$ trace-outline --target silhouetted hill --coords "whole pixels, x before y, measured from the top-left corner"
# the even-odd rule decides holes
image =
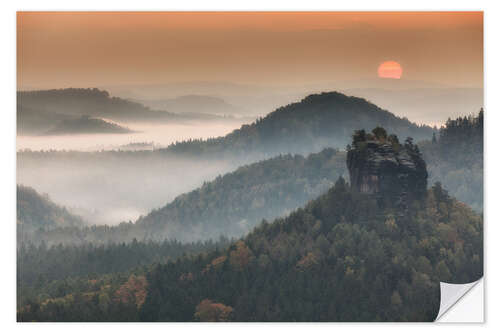
[[[404,118],[400,118],[363,99],[346,95],[336,92],[309,95],[301,101],[279,108],[273,112],[249,125],[244,125],[226,136],[207,140],[192,140],[176,143],[167,148],[168,151],[191,154],[206,154],[229,153],[246,154],[250,153],[271,154],[292,152],[305,153],[313,152],[328,147],[344,148],[347,143],[352,132],[358,129],[369,129],[380,126],[401,137],[412,137],[416,140],[428,138],[432,135],[432,129],[427,126],[419,126]]]
[[[108,118],[115,120],[144,120],[146,119],[173,118],[177,116],[175,114],[163,111],[153,111],[139,103],[132,102],[118,97],[111,97],[107,91],[92,88],[68,88],[66,89],[60,89],[33,91],[21,91],[17,92],[17,101],[18,105],[40,111],[80,116],[85,115]]]
[[[46,231],[54,229],[58,227],[82,227],[87,224],[81,218],[70,213],[64,207],[60,207],[50,200],[48,196],[39,194],[32,188],[21,185],[17,185],[17,219],[18,233],[25,233]]]
[[[332,185],[337,177],[345,173],[345,154],[332,149],[326,149],[321,152],[304,157],[299,155],[284,155],[241,167],[235,171],[218,177],[195,190],[177,197],[173,201],[141,218],[135,223],[123,223],[115,227],[98,226],[81,229],[77,228],[60,228],[46,232],[40,232],[31,240],[37,243],[43,240],[48,244],[94,242],[98,243],[117,242],[129,242],[136,238],[140,240],[147,239],[162,240],[166,238],[188,241],[215,239],[222,235],[229,237],[238,237],[249,231],[263,219],[273,219],[279,216],[283,216],[323,193]]]
[[[68,119],[75,119],[86,115],[97,118],[105,118],[120,122],[179,122],[205,120],[226,120],[230,118],[200,113],[180,114],[171,112],[154,110],[139,103],[117,97],[112,97],[107,91],[94,88],[69,88],[61,89],[30,91],[17,91],[17,110],[18,130],[19,134],[40,134],[49,130],[59,122]]]
[[[93,118],[89,116],[82,116],[75,119],[71,119],[63,120],[53,128],[45,133],[45,135],[56,135],[79,134],[116,134],[133,133],[133,131],[125,127],[120,126],[116,124],[97,118]]]
[[[224,99],[217,97],[205,95],[185,95],[167,99],[140,100],[141,103],[155,109],[162,109],[177,113],[185,114],[200,113],[224,115],[229,115],[242,114],[242,111],[234,106],[226,102]]]

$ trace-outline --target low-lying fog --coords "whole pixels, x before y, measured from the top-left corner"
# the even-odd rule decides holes
[[[128,134],[79,135],[49,136],[18,136],[17,141],[18,150],[29,148],[34,151],[54,149],[84,150],[89,152],[44,153],[38,152],[19,152],[17,162],[17,183],[32,187],[40,193],[47,193],[55,203],[66,206],[69,210],[82,216],[91,224],[115,224],[125,221],[135,221],[138,217],[166,204],[180,194],[190,191],[221,174],[231,171],[237,166],[235,161],[207,160],[174,157],[157,152],[148,151],[144,152],[98,152],[102,149],[109,149],[136,142],[154,142],[156,146],[165,146],[178,140],[213,137],[224,135],[241,126],[237,121],[233,123],[183,124],[153,126],[141,124],[126,124],[131,128],[143,132]]]
[[[154,125],[142,123],[135,123],[119,124],[137,132],[132,133],[118,134],[87,134],[65,135],[37,136],[29,136],[17,135],[17,150],[31,149],[32,150],[67,150],[98,151],[104,149],[117,149],[124,145],[132,143],[149,142],[154,142],[155,146],[160,147],[164,147],[176,141],[186,140],[191,138],[196,139],[222,136],[227,134],[233,130],[248,122],[248,120],[235,118],[220,122],[192,122]]]

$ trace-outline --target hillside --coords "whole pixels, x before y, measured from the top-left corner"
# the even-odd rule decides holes
[[[252,232],[226,249],[212,250],[203,255],[189,256],[154,267],[149,271],[130,275],[128,280],[116,279],[118,285],[108,282],[109,278],[99,278],[85,289],[21,308],[18,313],[19,321],[91,321],[102,318],[119,321],[433,321],[438,313],[440,296],[439,282],[464,283],[475,281],[483,275],[483,219],[467,206],[450,197],[439,183],[417,196],[406,196],[405,192],[426,181],[426,173],[418,172],[419,148],[410,143],[399,146],[391,138],[392,151],[361,180],[361,187],[348,185],[342,178],[326,193],[286,217],[263,223]],[[350,149],[360,152],[368,141],[380,147],[386,144],[384,137],[374,132],[372,137],[356,137]],[[386,162],[395,164],[395,178],[373,178],[382,174]],[[408,182],[408,189],[392,181],[404,181],[404,174],[422,178],[414,182]],[[359,160],[349,166],[351,174],[364,174],[357,171],[364,163]],[[401,205],[395,200],[379,200],[386,196],[404,198],[406,204]],[[416,153],[411,164],[406,158],[393,158],[400,155]],[[366,154],[367,161],[379,158],[375,150]],[[372,191],[363,185],[375,186],[380,190]],[[385,191],[391,184],[395,186],[392,191]]]
[[[461,283],[472,282],[482,276],[482,219],[465,206],[450,198],[437,185],[428,191],[426,200],[415,202],[411,211],[402,218],[394,217],[394,210],[381,210],[370,195],[353,193],[341,180],[329,192],[288,217],[262,226],[226,251],[213,252],[202,258],[191,259],[187,258],[180,262],[160,266],[148,276],[148,296],[139,313],[140,320],[185,321],[197,320],[225,320],[220,317],[200,316],[203,300],[231,307],[231,320],[240,321],[433,321],[439,310],[439,282]],[[181,278],[187,275],[192,276],[189,280]]]
[[[23,233],[47,231],[59,227],[81,227],[87,225],[81,218],[70,213],[63,207],[61,207],[52,202],[48,196],[41,195],[32,188],[20,185],[17,185],[17,219],[18,233]]]
[[[111,96],[107,91],[94,88],[69,88],[60,89],[29,91],[17,91],[17,128],[19,134],[40,134],[49,130],[59,122],[69,119],[76,119],[86,115],[97,118],[104,118],[119,122],[146,122],[150,123],[165,122],[208,121],[230,121],[234,118],[223,117],[211,114],[195,113],[183,114],[149,108],[142,104],[118,97]]]
[[[107,118],[118,121],[122,120],[135,121],[148,119],[172,118],[176,116],[175,114],[162,111],[153,111],[139,103],[132,102],[118,97],[111,97],[107,91],[94,88],[69,88],[65,89],[42,90],[36,91],[17,91],[17,100],[18,106],[46,112],[77,116],[89,115],[90,116]],[[18,109],[18,113],[24,110]]]
[[[475,116],[461,117],[454,119],[449,119],[444,127],[441,128],[437,136],[432,140],[427,140],[420,144],[423,155],[428,165],[430,180],[434,182],[439,181],[453,196],[469,205],[478,212],[483,212],[483,109]]]
[[[249,231],[263,219],[272,219],[286,214],[326,191],[333,184],[334,180],[344,172],[344,155],[332,149],[326,149],[321,152],[304,157],[300,155],[281,155],[271,159],[241,167],[234,171],[205,184],[200,188],[178,197],[166,206],[154,211],[136,222],[139,227],[146,230],[150,237],[161,235],[182,240],[191,240],[215,238],[222,234],[227,237],[240,236]]]
[[[57,135],[80,134],[118,134],[133,133],[133,131],[125,127],[97,118],[93,118],[89,116],[82,116],[78,118],[63,120],[53,128],[45,133],[44,135]]]
[[[113,279],[120,284],[110,289],[108,279],[98,278],[97,284],[88,284],[78,295],[89,295],[48,300],[40,307],[32,305],[17,313],[20,321],[75,321],[113,320],[122,321],[318,321],[433,321],[439,309],[439,281],[462,283],[474,281],[482,275],[482,219],[464,205],[451,198],[437,185],[427,192],[427,199],[414,204],[412,209],[404,219],[395,218],[394,211],[380,209],[370,195],[353,193],[341,179],[329,192],[286,218],[263,224],[241,241],[235,243],[227,250],[215,250],[201,256],[189,257],[157,267],[142,277],[145,283],[137,286],[134,274],[128,279]],[[121,304],[116,297],[121,294],[123,289],[127,297]],[[146,296],[138,303],[134,300],[139,292]],[[217,308],[226,310],[218,313]]]
[[[113,242],[130,242],[133,238],[162,240],[166,238],[188,241],[215,239],[222,235],[229,237],[238,237],[249,231],[263,219],[273,219],[288,213],[323,193],[334,183],[335,179],[345,173],[345,154],[332,149],[326,149],[321,152],[304,157],[300,155],[284,155],[241,167],[234,171],[219,177],[190,192],[180,195],[168,204],[140,218],[134,223],[123,223],[116,227],[98,226],[84,229],[74,228],[64,228],[38,233],[33,241],[38,242],[42,240],[50,244],[92,242],[102,243]]]
[[[24,243],[17,248],[17,272],[18,304],[23,305],[34,299],[45,299],[63,296],[67,293],[74,293],[80,288],[89,288],[89,277],[100,278],[104,275],[113,274],[114,280],[123,273],[127,278],[130,272],[144,271],[151,265],[157,263],[164,263],[179,258],[187,253],[196,254],[226,247],[231,244],[228,239],[222,238],[216,242],[212,241],[189,243],[182,243],[175,241],[149,242],[142,242],[134,241],[126,245],[121,243],[95,245],[97,244],[85,244],[81,246],[68,245],[48,246],[44,243],[37,246]]]
[[[141,103],[155,109],[159,109],[168,110],[172,112],[184,114],[200,113],[224,115],[234,115],[243,113],[241,110],[226,102],[224,99],[217,97],[205,95],[184,95],[173,98],[165,99],[140,100]]]
[[[411,137],[418,141],[432,136],[432,128],[425,126],[419,126],[406,119],[397,117],[392,114],[363,99],[346,95],[336,92],[325,93],[310,95],[298,102],[279,108],[249,125],[244,125],[226,136],[207,140],[192,140],[176,143],[167,148],[168,151],[190,154],[205,154],[228,153],[246,154],[250,153],[273,154],[290,152],[295,153],[306,153],[318,151],[327,147],[343,148],[349,143],[348,139],[353,131],[359,129],[370,129],[377,126],[381,126],[401,137]]]

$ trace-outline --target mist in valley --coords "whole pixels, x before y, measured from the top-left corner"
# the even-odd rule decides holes
[[[150,210],[164,205],[180,194],[192,190],[217,176],[235,168],[237,161],[178,156],[162,153],[157,150],[172,143],[193,138],[203,139],[225,135],[241,125],[239,120],[232,122],[197,122],[164,124],[128,123],[127,126],[134,129],[135,133],[37,136],[25,136],[21,135],[17,137],[17,183],[32,187],[40,193],[46,193],[55,203],[66,206],[70,212],[81,216],[90,224],[106,224],[113,225],[125,221],[134,221],[141,215],[147,214]]]
[[[158,124],[129,122],[120,124],[132,129],[135,132],[130,133],[108,134],[110,133],[101,134],[97,133],[91,134],[39,135],[17,135],[17,150],[69,150],[90,151],[128,149],[127,145],[135,143],[150,143],[150,149],[156,147],[156,148],[165,147],[177,141],[181,141],[191,139],[206,139],[225,135],[245,123],[245,120],[236,118],[225,121],[214,121],[206,122],[198,121],[163,123]]]

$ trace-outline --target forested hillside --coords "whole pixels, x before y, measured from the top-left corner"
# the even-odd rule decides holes
[[[18,105],[28,108],[48,112],[79,116],[88,115],[98,117],[106,117],[115,120],[142,120],[148,117],[175,116],[175,114],[164,112],[155,112],[139,103],[132,102],[118,97],[112,97],[107,91],[94,88],[69,88],[65,89],[61,89],[30,91],[21,91],[17,92],[17,101]]]
[[[17,91],[17,134],[41,134],[49,130],[62,121],[77,119],[85,115],[97,118],[105,118],[120,122],[165,122],[199,120],[225,120],[226,118],[213,115],[208,115],[200,113],[181,114],[160,110],[154,110],[139,103],[110,95],[107,91],[94,88],[69,88],[65,89],[40,90],[32,91]]]
[[[478,212],[482,212],[483,208],[483,122],[484,114],[482,109],[477,116],[460,117],[453,120],[449,119],[444,127],[441,128],[437,136],[432,140],[428,140],[420,144],[423,155],[427,163],[431,181],[440,181],[443,185],[453,196],[469,205]]]
[[[238,237],[249,231],[264,218],[269,219],[284,215],[323,193],[331,186],[337,177],[346,175],[345,162],[345,154],[332,149],[326,149],[318,153],[304,157],[300,155],[281,155],[277,157],[241,167],[235,171],[218,177],[195,190],[177,197],[172,202],[140,219],[135,223],[123,223],[115,227],[103,226],[95,226],[83,228],[69,227],[38,233],[30,239],[35,242],[45,241],[49,244],[67,243],[74,244],[89,242],[101,243],[116,242],[129,242],[136,238],[140,240],[147,239],[162,240],[166,238],[187,241],[216,238],[222,235],[229,237],[234,236]]]
[[[180,196],[166,206],[154,211],[137,221],[138,227],[145,230],[147,237],[157,237],[161,235],[182,240],[192,240],[214,238],[222,234],[229,237],[238,237],[249,231],[263,219],[273,219],[288,213],[323,193],[332,186],[336,178],[345,174],[345,154],[332,149],[326,149],[318,153],[304,157],[300,155],[281,155],[277,157],[241,167],[234,172],[218,177],[213,181],[205,183],[201,188]]]
[[[56,135],[79,134],[110,133],[120,134],[127,133],[132,133],[133,131],[125,127],[103,120],[99,118],[94,118],[85,115],[78,118],[73,119],[69,119],[63,120],[55,125],[52,129],[44,133],[44,135]]]
[[[249,125],[244,125],[226,136],[207,140],[191,140],[175,143],[166,149],[173,152],[198,155],[203,154],[229,153],[246,154],[253,152],[272,154],[291,152],[306,153],[318,151],[327,147],[343,148],[349,141],[349,137],[354,130],[362,128],[369,129],[380,126],[397,135],[405,138],[409,136],[417,140],[429,138],[432,134],[432,128],[425,126],[419,126],[404,118],[400,118],[391,113],[380,108],[364,99],[345,95],[337,92],[330,92],[310,95],[299,102],[282,107]]]
[[[128,244],[119,243],[102,245],[85,244],[80,246],[66,245],[48,246],[44,243],[36,246],[32,243],[23,243],[17,249],[17,282],[19,307],[35,300],[39,302],[84,290],[89,287],[89,280],[99,280],[105,275],[117,273],[123,273],[128,275],[132,272],[145,271],[152,263],[165,263],[187,254],[196,254],[213,250],[217,248],[222,249],[230,244],[229,239],[222,237],[216,242],[211,241],[192,243],[181,243],[177,241],[147,242],[139,242],[135,240]],[[109,282],[116,284],[116,280]]]
[[[52,202],[48,196],[39,194],[32,188],[20,185],[17,185],[17,222],[18,234],[30,235],[35,232],[41,232],[51,230],[60,227],[82,227],[87,224],[79,217],[68,212],[66,208],[59,206]]]
[[[152,321],[376,321],[433,321],[439,309],[439,281],[462,283],[474,281],[482,276],[482,219],[466,206],[449,197],[439,184],[433,186],[428,192],[425,199],[414,201],[405,215],[400,217],[396,208],[380,208],[373,196],[353,192],[341,178],[330,191],[287,217],[278,219],[271,223],[265,222],[254,231],[225,250],[216,250],[200,256],[187,256],[179,260],[158,266],[145,275],[122,277],[121,286],[113,289],[104,278],[89,286],[87,290],[40,303],[34,301],[18,310],[18,319],[22,321],[91,321],[95,320]]]

